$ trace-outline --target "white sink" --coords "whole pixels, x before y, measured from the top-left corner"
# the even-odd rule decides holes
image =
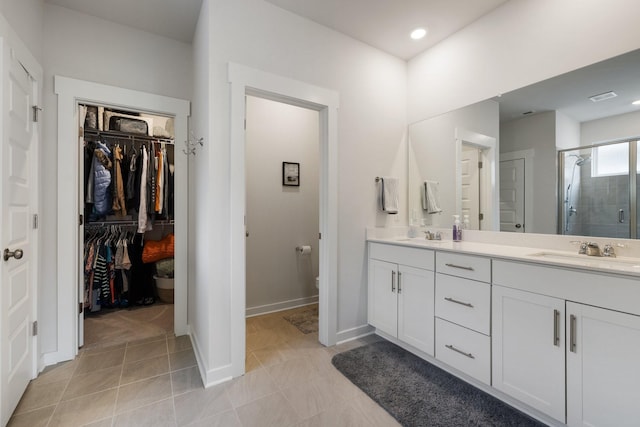
[[[542,258],[551,261],[557,261],[573,263],[578,263],[582,265],[607,266],[614,268],[617,266],[623,266],[632,267],[640,269],[640,258],[612,257],[605,257],[589,256],[582,254],[568,252],[554,251],[542,251],[529,254],[529,256]]]

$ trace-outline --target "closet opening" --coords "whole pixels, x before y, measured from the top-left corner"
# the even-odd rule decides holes
[[[174,334],[174,293],[175,265],[174,261],[175,221],[174,195],[175,189],[175,134],[173,117],[113,108],[107,105],[78,103],[80,160],[80,189],[79,194],[80,220],[80,264],[78,296],[81,314],[78,323],[78,347],[89,349]]]

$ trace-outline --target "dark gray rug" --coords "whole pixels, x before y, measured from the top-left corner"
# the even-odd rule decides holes
[[[300,331],[305,334],[313,333],[318,331],[318,318],[319,312],[318,305],[316,304],[300,311],[295,312],[282,317],[296,327]]]
[[[335,355],[332,360],[333,365],[353,383],[361,389],[387,411],[401,424],[406,427],[492,426],[535,427],[544,425],[508,405],[429,363],[387,341],[381,341]]]

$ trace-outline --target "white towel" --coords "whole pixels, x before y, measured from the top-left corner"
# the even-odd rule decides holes
[[[381,185],[380,183],[381,194],[380,192],[381,206],[382,210],[388,214],[397,214],[399,202],[398,201],[398,179],[393,177],[383,177],[380,179]]]
[[[421,189],[422,201],[423,208],[427,213],[432,214],[443,212],[439,205],[438,183],[435,181],[425,181]]]

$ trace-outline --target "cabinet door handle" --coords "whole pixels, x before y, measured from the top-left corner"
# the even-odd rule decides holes
[[[553,340],[554,346],[560,346],[560,313],[558,310],[554,310],[554,342]]]
[[[461,305],[471,308],[475,307],[470,303],[460,301],[449,297],[445,297],[444,300]]]
[[[476,358],[471,353],[467,353],[463,351],[458,349],[452,345],[445,345],[445,347],[453,351],[463,355],[469,358],[474,359]]]
[[[474,271],[474,267],[455,265],[457,264],[446,263],[445,265],[452,268],[462,269],[470,271]]]
[[[570,315],[570,351],[574,353],[577,353],[576,348],[576,340],[577,330],[576,332],[577,319],[575,315]]]
[[[398,294],[401,293],[402,289],[401,288],[401,281],[402,273],[400,272],[398,272],[397,279],[397,288]]]
[[[392,271],[392,277],[391,286],[392,292],[396,292],[395,291],[396,272],[394,271]]]

